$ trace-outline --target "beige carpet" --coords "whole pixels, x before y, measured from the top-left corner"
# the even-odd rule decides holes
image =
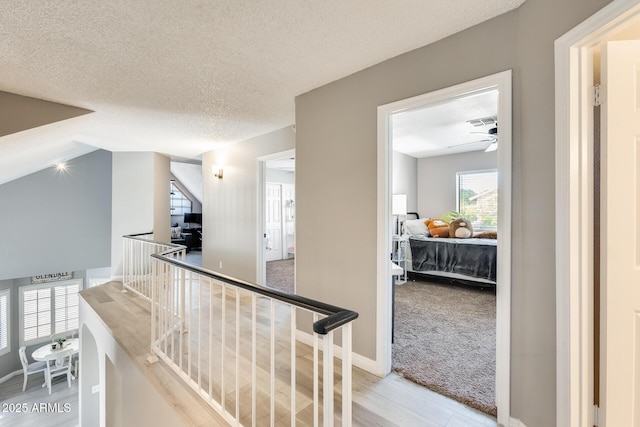
[[[470,286],[410,281],[405,284],[396,286],[393,356],[393,369],[401,375],[438,393],[445,395],[496,417],[495,396],[495,347],[496,343],[495,326],[496,299],[494,289],[482,289]]]
[[[294,293],[294,258],[289,259],[266,262],[266,282],[267,286],[289,293]]]

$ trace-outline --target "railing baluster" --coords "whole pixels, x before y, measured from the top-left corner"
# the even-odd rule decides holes
[[[275,304],[273,299],[270,299],[270,423],[271,427],[275,426]]]
[[[225,382],[225,360],[226,326],[226,285],[222,282],[221,309],[221,375],[221,404],[222,408],[226,411],[226,406],[225,401],[226,397]]]
[[[256,427],[257,413],[256,414],[257,382],[256,368],[257,362],[257,337],[256,333],[257,327],[257,294],[252,293],[252,363],[252,371],[251,376],[252,380],[251,391],[251,401],[252,427]]]
[[[202,313],[202,287],[200,282],[198,279],[198,315],[197,320],[198,324],[196,342],[197,340],[197,346],[198,350],[197,354],[198,372],[198,386],[201,390],[201,383],[202,379],[201,370],[202,372],[201,365],[201,361],[202,357],[201,350],[202,345],[201,344],[201,339],[202,335],[201,333]]]
[[[188,378],[192,381],[192,340],[193,342],[192,332],[194,329],[192,323],[191,314],[193,299],[193,278],[190,274],[189,281],[189,290],[187,298],[188,300],[188,312],[187,317],[189,322],[187,327],[188,331],[187,342],[187,364]]]
[[[352,323],[348,323],[342,327],[342,423],[343,427],[350,427],[352,423]]]
[[[235,321],[236,325],[235,329],[236,333],[235,348],[235,388],[236,392],[235,409],[235,417],[238,421],[240,416],[239,409],[240,411],[240,387],[239,383],[240,365],[240,292],[239,288],[235,288],[236,308],[236,312]]]
[[[313,409],[314,427],[319,427],[319,359],[318,355],[319,349],[319,341],[318,334],[313,333]],[[315,323],[319,321],[319,316],[317,313],[313,313],[313,322]]]
[[[327,334],[323,336],[323,426],[328,427],[332,427],[334,415],[333,406],[334,395],[333,390],[333,330]]]
[[[290,379],[291,401],[290,405],[291,411],[291,419],[290,426],[296,426],[296,310],[295,306],[290,306],[290,373],[291,377]]]
[[[299,415],[301,424],[309,425],[312,421],[303,419],[307,411],[297,412],[298,396],[310,391],[298,390],[297,314],[299,309],[311,312],[313,319],[313,382],[311,391],[313,395],[313,425],[333,426],[335,418],[334,365],[334,332],[340,329],[342,338],[341,385],[341,409],[342,426],[352,426],[352,322],[358,315],[354,312],[226,277],[185,263],[185,248],[174,245],[161,244],[152,240],[128,235],[123,243],[123,286],[151,301],[151,340],[149,361],[162,359],[191,387],[231,424],[240,425],[241,415],[247,424],[250,415],[252,427],[265,423],[267,415],[271,426],[282,423],[281,404],[287,404],[286,391],[281,389],[288,387],[290,412],[289,425],[296,426]],[[251,393],[241,393],[243,365],[250,361],[251,365]],[[235,388],[235,406],[227,411],[226,402],[228,386]],[[241,353],[243,336],[248,338],[247,332],[251,334],[251,355]],[[250,316],[245,316],[249,303],[242,300],[242,292],[250,292],[251,326],[247,325]],[[234,327],[235,342],[227,348],[227,328]],[[227,292],[231,298],[235,295],[235,304],[229,303],[229,310],[235,309],[235,316],[227,315]],[[277,372],[286,373],[287,363],[289,371],[289,380],[277,377]],[[220,368],[219,399],[216,392],[218,385],[214,381]],[[266,372],[258,367],[258,355],[267,367],[263,365]],[[259,355],[258,344],[269,341]],[[214,295],[214,285],[220,288],[220,296]],[[269,414],[258,412],[259,408],[268,408]],[[285,350],[287,340],[290,346],[288,359]],[[280,310],[280,304],[286,304],[290,310]],[[287,334],[285,319],[288,315],[289,329]],[[219,339],[220,353],[215,352]],[[261,304],[260,296],[268,298]],[[241,408],[246,408],[247,413],[241,414]],[[258,323],[265,319],[264,328]],[[221,361],[216,363],[217,353]],[[206,288],[210,295],[206,299]]]
[[[209,392],[208,392],[210,400],[214,399],[213,398],[213,346],[213,307],[214,303],[213,296],[213,288],[212,279],[210,278],[208,279],[209,289],[209,378]]]

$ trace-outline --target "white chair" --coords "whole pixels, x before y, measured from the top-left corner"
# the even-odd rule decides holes
[[[71,386],[71,381],[73,377],[71,370],[72,363],[71,362],[72,355],[73,349],[69,349],[67,350],[62,350],[58,356],[56,360],[46,364],[46,380],[49,391],[49,394],[51,394],[51,387],[53,378],[59,376],[66,375],[69,389]]]
[[[22,365],[24,378],[22,391],[24,392],[26,388],[27,383],[28,375],[34,374],[39,372],[43,372],[46,380],[46,375],[47,363],[42,361],[38,362],[28,363],[26,352],[26,346],[19,347],[19,355],[20,361]]]

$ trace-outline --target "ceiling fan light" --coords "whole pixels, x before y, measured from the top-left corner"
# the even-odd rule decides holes
[[[497,150],[498,146],[497,140],[496,140],[492,142],[491,143],[484,151],[487,152],[491,152]]]

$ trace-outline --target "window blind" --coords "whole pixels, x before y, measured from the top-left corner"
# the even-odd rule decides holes
[[[10,335],[9,321],[10,317],[9,313],[10,305],[9,301],[10,297],[10,289],[0,291],[0,354],[8,353],[9,349],[10,339]]]
[[[82,280],[72,280],[67,282],[57,282],[20,287],[21,345],[27,345],[42,341],[54,334],[58,334],[78,329],[79,325],[79,300],[78,293],[82,288]]]

